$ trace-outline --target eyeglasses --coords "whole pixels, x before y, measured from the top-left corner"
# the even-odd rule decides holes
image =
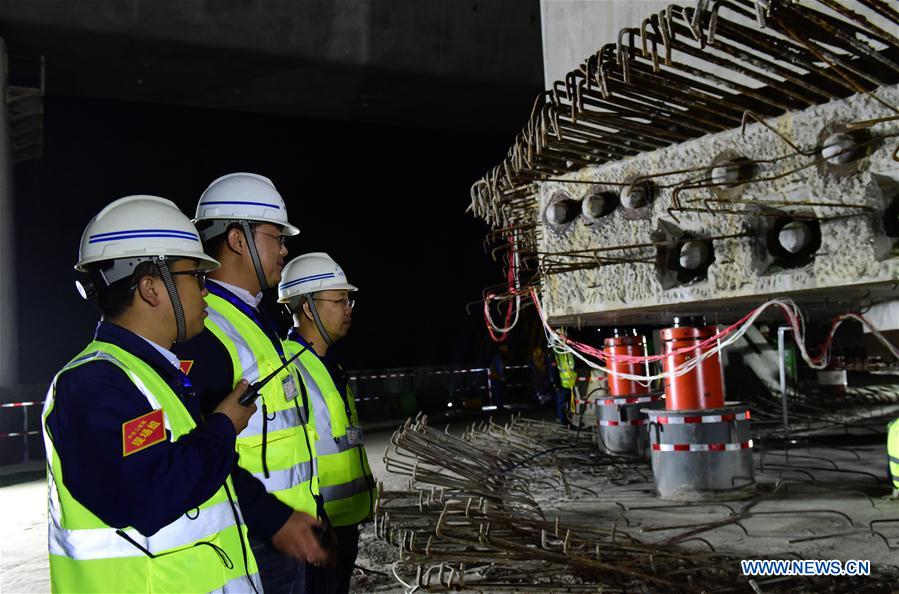
[[[325,301],[339,304],[343,304],[344,307],[351,310],[353,309],[356,301],[349,298],[335,299],[313,298],[314,301]]]
[[[283,235],[274,235],[266,233],[256,229],[255,232],[275,239],[278,241],[280,247],[285,247],[289,236]]]
[[[174,271],[170,273],[172,276],[183,275],[191,275],[196,277],[199,286],[201,290],[205,288],[205,282],[208,274],[208,270],[199,269],[194,270],[180,271]]]

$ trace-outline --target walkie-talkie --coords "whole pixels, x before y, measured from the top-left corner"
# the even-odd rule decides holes
[[[261,389],[278,374],[282,371],[308,349],[308,346],[304,346],[302,349],[286,361],[278,368],[262,379],[250,385],[246,392],[239,397],[239,404],[247,406],[253,403],[258,396]]]

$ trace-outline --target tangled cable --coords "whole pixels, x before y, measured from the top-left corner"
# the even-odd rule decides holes
[[[502,298],[498,297],[495,293],[488,293],[484,299],[484,316],[491,339],[495,342],[502,342],[508,338],[508,334],[517,324],[520,312],[522,295],[526,295],[528,291],[521,291],[519,275],[520,257],[515,244],[515,236],[511,234],[508,238],[510,245],[507,258],[508,264],[507,273],[508,295]],[[495,324],[490,312],[490,302],[501,299],[508,301],[505,317],[504,326],[500,327]]]
[[[847,319],[853,319],[865,325],[880,342],[899,360],[899,348],[887,341],[876,327],[860,314],[849,312],[840,315],[835,318],[824,341],[815,356],[809,354],[805,338],[805,320],[797,304],[789,298],[775,298],[752,310],[738,321],[695,345],[658,355],[647,356],[617,355],[608,354],[590,345],[578,342],[560,334],[550,326],[535,289],[531,289],[530,294],[544,327],[548,344],[555,351],[560,353],[569,352],[590,367],[621,378],[647,384],[658,379],[678,377],[690,372],[704,360],[715,355],[741,338],[755,322],[759,316],[772,306],[781,310],[792,330],[802,358],[812,369],[825,369],[829,363],[831,346],[836,329]],[[696,352],[696,355],[673,369],[655,374],[633,374],[621,372],[595,362],[586,356],[605,362],[613,360],[617,363],[643,363],[659,361],[668,357]]]

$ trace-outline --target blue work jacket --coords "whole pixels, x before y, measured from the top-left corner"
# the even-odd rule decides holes
[[[220,488],[236,464],[235,429],[229,418],[220,412],[203,419],[198,398],[188,378],[148,342],[126,329],[103,321],[97,327],[95,339],[117,345],[148,363],[178,395],[198,426],[175,442],[164,440],[124,456],[123,449],[123,424],[153,411],[147,399],[117,365],[103,360],[91,361],[62,373],[57,381],[55,404],[46,421],[62,466],[67,469],[63,479],[70,493],[108,525],[118,528],[133,527],[147,537],[176,520],[185,511],[201,505]]]
[[[185,364],[185,368],[189,369],[188,376],[198,396],[202,410],[209,414],[232,390],[234,372],[231,359],[225,347],[211,331],[205,328],[200,334],[185,342],[175,344],[172,350]],[[232,476],[242,512],[251,537],[261,540],[269,540],[285,524],[294,510],[266,491],[264,485],[244,469],[236,465]],[[232,303],[250,319],[281,349],[276,326],[263,312],[246,304],[224,287],[212,281],[207,281],[207,290]]]

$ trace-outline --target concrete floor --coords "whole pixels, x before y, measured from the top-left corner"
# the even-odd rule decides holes
[[[0,508],[2,512],[2,524],[0,528],[0,593],[42,593],[50,591],[47,553],[47,515],[46,480],[42,478],[0,488]],[[392,433],[392,428],[383,428],[374,431],[370,430],[365,434],[373,475],[393,489],[402,488],[407,483],[404,478],[386,473],[383,461],[383,454]],[[17,471],[39,472],[41,464],[32,464],[18,467]],[[360,559],[360,566],[371,567],[364,555]]]
[[[46,482],[43,478],[0,488],[0,509],[2,509],[2,525],[0,525],[0,592],[25,593],[49,592],[49,581],[47,551],[47,505]]]
[[[759,515],[739,526],[728,526],[703,535],[713,547],[752,558],[761,551],[791,553],[814,559],[870,559],[875,569],[884,570],[899,563],[899,502],[882,499],[886,486],[864,473],[882,474],[883,446],[875,445],[858,447],[793,448],[788,464],[779,451],[767,451],[762,472],[759,450],[754,453],[761,492],[771,491],[779,480],[787,483],[785,496],[773,498],[758,509],[776,515]],[[4,509],[0,534],[0,592],[49,592],[46,546],[46,487],[43,478],[0,488],[0,509]],[[590,518],[599,525],[620,520],[622,515],[614,500],[626,500],[631,508],[626,521],[647,540],[667,538],[684,526],[709,521],[712,514],[728,515],[725,507],[650,509],[661,503],[652,496],[649,483],[636,482],[619,488],[603,488],[601,498],[587,496],[561,497],[558,491],[537,494],[547,513],[566,519]],[[380,572],[356,575],[352,591],[391,594],[405,591],[390,573],[398,556],[395,548],[374,539],[370,523],[363,532],[358,566]],[[379,431],[368,430],[366,438],[371,466],[375,477],[385,483],[385,491],[405,489],[409,478],[386,472],[382,458],[393,431],[384,427]],[[567,479],[574,485],[598,489],[597,478],[590,469],[573,469]],[[879,527],[883,537],[874,536],[867,527],[871,520],[891,520]],[[450,424],[450,432],[457,432],[468,425],[469,421]]]

